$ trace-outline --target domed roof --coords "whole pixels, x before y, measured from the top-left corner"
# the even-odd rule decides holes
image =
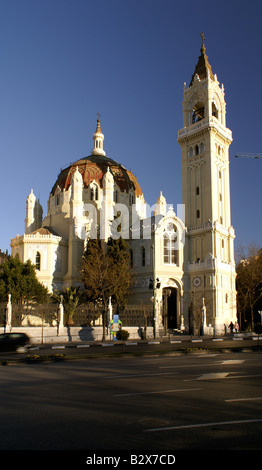
[[[61,190],[66,189],[67,191],[71,183],[72,176],[78,167],[78,170],[82,175],[84,187],[87,188],[93,180],[102,188],[103,184],[103,175],[107,172],[108,166],[113,176],[115,181],[121,192],[128,192],[133,189],[137,197],[143,195],[141,188],[132,172],[127,170],[125,167],[114,160],[102,155],[91,155],[77,161],[61,171],[52,189],[51,194],[54,194],[55,190],[59,186]]]
[[[78,170],[82,175],[84,187],[88,187],[93,180],[102,188],[103,184],[103,177],[109,168],[113,176],[114,180],[118,186],[121,192],[128,192],[133,189],[137,197],[142,196],[143,194],[135,176],[133,175],[132,171],[127,171],[125,167],[114,160],[107,157],[103,147],[104,136],[101,130],[100,118],[98,116],[96,131],[93,135],[94,147],[90,156],[82,158],[61,171],[54,186],[53,187],[51,192],[52,196],[55,192],[57,187],[59,186],[61,190],[66,189],[67,191],[71,183],[72,176],[78,167]]]

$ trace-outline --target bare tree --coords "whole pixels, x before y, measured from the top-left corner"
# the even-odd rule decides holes
[[[250,320],[251,329],[253,330],[255,321],[254,315],[259,302],[262,297],[262,250],[253,245],[250,245],[247,250],[247,254],[242,253],[242,258],[239,262],[236,269],[237,273],[236,285],[237,289],[237,306],[239,314],[241,327],[245,325]]]
[[[90,239],[83,257],[82,270],[82,276],[85,286],[87,298],[90,300],[100,301],[103,306],[103,340],[105,340],[106,332],[108,303],[110,297],[117,306],[124,302],[125,297],[130,284],[131,272],[128,249],[128,245],[123,239],[114,240],[110,240],[106,243],[99,239]]]

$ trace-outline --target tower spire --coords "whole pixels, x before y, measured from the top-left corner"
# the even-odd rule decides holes
[[[192,76],[191,81],[189,86],[191,86],[194,80],[196,74],[200,78],[198,79],[202,80],[208,77],[208,74],[213,81],[214,77],[211,66],[208,60],[208,55],[207,57],[206,52],[205,41],[206,39],[203,32],[201,33],[200,34],[202,39],[202,43],[201,48],[200,50],[201,54],[198,59],[198,62],[195,68],[194,74]]]
[[[93,135],[94,145],[94,147],[91,153],[93,155],[100,155],[105,156],[106,154],[107,153],[103,150],[103,146],[104,136],[101,129],[100,113],[96,114],[98,115],[96,131]]]

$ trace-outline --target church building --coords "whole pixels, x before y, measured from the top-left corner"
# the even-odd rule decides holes
[[[167,202],[161,190],[153,213],[148,213],[148,206],[136,177],[121,164],[106,155],[100,117],[98,117],[96,130],[93,136],[94,146],[90,155],[80,159],[61,171],[49,195],[47,215],[43,218],[43,210],[32,189],[26,201],[25,233],[11,240],[12,256],[18,255],[23,262],[29,259],[35,265],[38,279],[51,291],[82,284],[80,270],[83,251],[90,238],[97,238],[98,231],[102,239],[121,236],[129,241],[131,263],[135,273],[129,296],[129,304],[153,302],[156,333],[160,330],[188,328],[193,329],[200,316],[202,325],[208,333],[208,324],[218,331],[224,331],[224,325],[236,320],[236,306],[234,244],[235,233],[231,224],[229,170],[229,147],[232,140],[232,133],[226,126],[226,106],[224,96],[224,88],[213,73],[206,54],[203,34],[201,52],[188,88],[184,84],[183,115],[183,128],[178,131],[178,139],[182,153],[182,204],[178,205],[176,211]]]

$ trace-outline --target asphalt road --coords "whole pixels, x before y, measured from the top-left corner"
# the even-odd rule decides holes
[[[261,450],[262,416],[262,352],[224,352],[210,351],[206,354],[141,357],[130,356],[118,357],[99,357],[90,359],[34,364],[14,364],[0,367],[0,406],[1,413],[0,430],[0,450],[83,450],[86,455],[105,450],[114,452],[146,449],[147,453],[205,450]]]
[[[171,336],[170,338],[160,339],[149,339],[145,341],[138,340],[123,342],[108,341],[102,342],[96,341],[84,342],[51,343],[41,345],[35,343],[29,351],[29,355],[47,355],[62,354],[68,358],[73,357],[81,357],[113,355],[121,355],[125,354],[129,355],[158,354],[169,354],[181,352],[190,352],[200,350],[204,351],[211,350],[223,351],[238,350],[245,350],[248,348],[257,349],[261,347],[262,339],[255,336],[251,337],[226,335],[228,336],[215,338],[209,337]],[[16,355],[13,353],[10,354],[0,353],[0,362],[6,359],[23,359],[23,355]]]

